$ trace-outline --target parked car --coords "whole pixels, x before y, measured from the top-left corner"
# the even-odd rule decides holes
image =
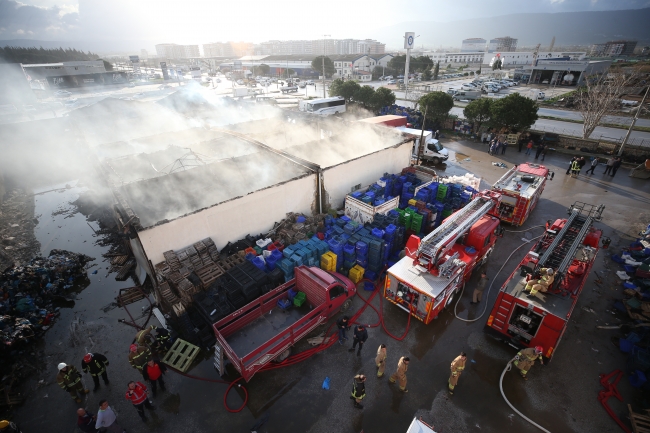
[[[314,85],[314,81],[312,80],[307,80],[306,83],[308,85]]]
[[[389,79],[386,83],[386,84],[391,85],[397,84],[396,83],[396,81],[392,79],[390,81]]]
[[[544,100],[545,98],[545,93],[540,91],[541,92],[538,92],[537,96],[537,100]]]
[[[77,104],[78,100],[79,99],[72,99],[64,102],[64,105],[67,107],[71,107]]]
[[[55,92],[54,93],[55,97],[59,98],[68,97],[72,95],[72,93],[68,91],[64,90],[59,90]]]
[[[237,83],[235,84],[242,85],[244,84],[243,80],[239,79],[235,82]]]
[[[393,76],[391,75],[387,76],[383,79],[388,80],[393,80]]]

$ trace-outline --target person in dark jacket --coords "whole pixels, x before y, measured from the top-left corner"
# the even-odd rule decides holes
[[[163,378],[163,374],[168,370],[164,364],[160,363],[153,359],[150,359],[143,369],[143,375],[145,379],[150,381],[152,391],[154,396],[156,395],[157,391],[157,384],[159,384],[162,390],[165,391],[165,384]]]
[[[579,159],[578,157],[578,163],[579,169],[578,173],[579,175],[582,169],[586,164],[586,161],[584,157],[580,157]]]
[[[155,346],[156,351],[160,353],[165,353],[171,349],[173,341],[172,340],[169,332],[165,329],[161,327],[156,329]]]
[[[81,364],[83,373],[90,373],[95,384],[93,391],[97,391],[100,387],[99,376],[101,376],[106,386],[109,384],[106,368],[109,364],[109,362],[105,356],[99,353],[87,353],[84,357]]]
[[[97,433],[99,430],[95,427],[96,423],[96,416],[82,408],[79,408],[77,411],[78,416],[77,425],[80,430],[85,433]]]
[[[538,159],[544,148],[544,143],[542,142],[540,142],[537,147],[536,152],[535,158],[533,159]]]
[[[575,156],[570,160],[568,170],[567,168],[566,174],[568,175],[570,174],[573,167],[573,162],[577,160],[579,158]],[[536,158],[537,160],[537,157]]]
[[[357,356],[361,356],[361,350],[365,342],[368,338],[368,334],[366,328],[362,325],[358,325],[354,330],[353,340],[353,344],[352,348],[347,351],[351,352],[355,352],[354,351],[358,343],[359,347],[357,352]]]
[[[343,340],[348,340],[348,337],[346,335],[346,331],[349,330],[350,326],[349,322],[349,318],[346,314],[336,322],[338,328],[339,344],[343,345]]]
[[[365,389],[365,384],[366,378],[363,374],[359,374],[354,377],[352,390],[350,398],[354,400],[354,407],[359,409],[363,409],[363,405],[361,405],[361,400],[366,396]]]
[[[619,157],[617,157],[614,162],[612,166],[611,175],[609,176],[614,177],[617,171],[620,167],[622,164],[622,159]]]

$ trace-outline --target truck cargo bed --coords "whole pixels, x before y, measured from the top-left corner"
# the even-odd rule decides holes
[[[285,330],[309,313],[309,308],[305,305],[299,308],[293,307],[287,311],[276,308],[268,313],[261,316],[251,323],[226,338],[229,345],[239,357],[243,358],[250,353],[277,335],[281,334]],[[289,338],[290,334],[286,333],[284,337]]]

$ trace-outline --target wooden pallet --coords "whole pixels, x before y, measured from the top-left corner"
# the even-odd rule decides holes
[[[198,355],[200,351],[199,347],[193,345],[188,342],[178,338],[174,343],[172,347],[167,353],[163,359],[162,362],[171,367],[182,372],[186,372],[190,367],[192,363]]]
[[[196,274],[202,282],[204,289],[206,289],[219,277],[225,273],[217,264],[213,264],[195,270]]]
[[[650,416],[644,415],[639,414],[634,412],[633,411],[630,404],[628,404],[628,408],[630,416],[630,420],[632,424],[632,429],[634,433],[650,433]]]
[[[120,289],[119,293],[116,299],[119,307],[133,303],[145,298],[143,291],[139,287],[135,286],[130,288]]]

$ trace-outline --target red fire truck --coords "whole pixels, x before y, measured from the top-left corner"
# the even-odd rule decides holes
[[[544,350],[543,355],[550,359],[554,353],[567,327],[570,318],[598,252],[602,231],[593,227],[593,222],[601,219],[604,205],[595,206],[576,201],[569,209],[569,217],[547,224],[546,233],[531,249],[501,288],[486,324],[485,330],[516,348],[542,346]],[[554,270],[554,281],[545,292],[538,292],[533,295],[525,290],[528,280],[537,279],[542,268]]]
[[[506,222],[516,226],[521,226],[526,220],[531,212],[535,207],[544,189],[547,178],[552,180],[554,173],[549,171],[547,167],[541,165],[529,163],[524,163],[513,167],[506,173],[493,185],[492,190],[498,192],[502,195],[497,215],[502,222]]]
[[[388,269],[385,281],[384,294],[385,298],[427,324],[437,317],[442,309],[452,304],[453,299],[476,267],[482,265],[490,254],[500,233],[500,220],[489,214],[499,207],[500,193],[486,190],[482,192],[470,203],[450,216],[437,228],[421,240],[416,236],[412,235],[407,242],[404,258]]]

